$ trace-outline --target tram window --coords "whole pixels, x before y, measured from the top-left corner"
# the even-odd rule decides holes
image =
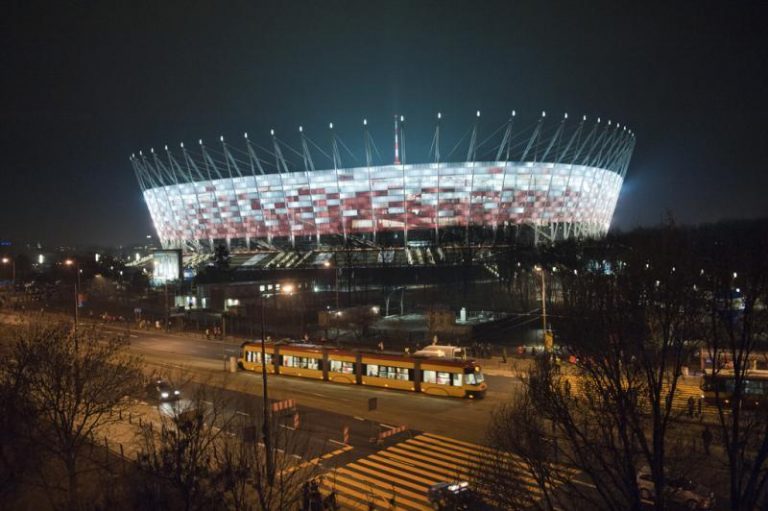
[[[436,383],[436,371],[427,370],[423,370],[425,371],[422,371],[422,378],[423,382],[428,383]]]
[[[452,373],[452,385],[455,386],[462,386],[462,374],[460,373]]]
[[[246,361],[253,363],[261,364],[261,352],[247,351],[246,354]],[[270,364],[272,359],[272,355],[268,353],[266,355],[267,364]]]
[[[330,371],[339,373],[350,374],[354,373],[354,363],[345,361],[334,360],[330,360]]]
[[[366,367],[366,376],[371,376],[378,377],[379,370],[379,366],[376,364],[367,364]]]
[[[319,368],[319,359],[311,357],[304,357],[287,355],[283,357],[283,365],[287,367],[293,367],[305,369],[318,370]]]

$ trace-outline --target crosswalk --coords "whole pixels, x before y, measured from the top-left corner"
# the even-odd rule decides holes
[[[425,433],[399,443],[331,471],[322,478],[321,489],[326,494],[335,491],[338,505],[347,510],[379,510],[386,511],[399,510],[428,511],[432,509],[427,497],[427,489],[437,482],[452,482],[472,479],[473,471],[489,463],[498,453],[489,448],[439,435]],[[529,490],[531,499],[538,499],[542,493],[520,464],[515,477]]]
[[[687,417],[689,408],[689,399],[692,398],[694,406],[694,418],[699,418],[698,409],[699,404],[702,394],[698,381],[687,381],[682,378],[678,380],[672,404],[673,415],[684,418]],[[563,381],[563,385],[567,381],[570,385],[569,391],[571,396],[575,399],[584,398],[583,379],[573,375],[565,375]],[[702,409],[701,417],[705,420],[715,420],[718,416],[717,408],[702,402]],[[665,384],[662,389],[662,396],[665,396],[668,391],[669,387]]]

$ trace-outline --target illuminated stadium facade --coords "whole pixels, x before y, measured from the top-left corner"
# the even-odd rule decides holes
[[[497,240],[500,232],[528,230],[534,243],[577,237],[597,237],[607,233],[635,143],[634,134],[625,126],[600,119],[571,122],[566,115],[553,122],[544,114],[517,133],[515,112],[487,141],[479,141],[479,111],[474,124],[467,132],[466,157],[460,161],[440,160],[440,114],[437,119],[428,163],[405,163],[404,118],[395,118],[393,164],[380,165],[372,160],[377,151],[365,120],[362,125],[366,164],[353,167],[343,166],[340,149],[349,150],[330,125],[329,169],[316,169],[313,154],[326,153],[299,128],[299,149],[294,149],[271,132],[271,151],[255,144],[246,134],[239,148],[220,139],[214,149],[200,141],[193,149],[181,145],[178,151],[141,151],[130,159],[163,247],[205,252],[218,243],[247,248],[308,243],[328,246],[355,239],[377,244],[400,245],[415,241],[439,244],[445,233],[468,244],[481,238]],[[298,164],[283,156],[296,156]]]

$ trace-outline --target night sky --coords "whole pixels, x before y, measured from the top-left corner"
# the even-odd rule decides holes
[[[213,147],[221,134],[238,144],[244,131],[266,146],[270,127],[295,146],[300,123],[319,144],[328,142],[327,123],[333,120],[341,137],[353,149],[360,147],[360,122],[367,116],[380,149],[388,150],[392,113],[404,113],[409,121],[408,160],[426,160],[435,112],[443,112],[448,147],[471,125],[475,109],[483,111],[481,130],[493,131],[513,109],[534,119],[543,109],[552,115],[599,116],[629,125],[637,134],[637,145],[613,223],[622,229],[659,223],[669,210],[684,224],[768,215],[768,88],[768,38],[765,34],[768,4],[737,2],[558,2],[423,1],[201,2],[37,2],[9,0],[0,7],[0,177],[0,238],[20,242],[114,244],[140,241],[153,229],[128,159],[133,152],[204,139]]]

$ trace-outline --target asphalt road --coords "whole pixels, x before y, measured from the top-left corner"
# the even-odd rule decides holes
[[[338,423],[337,416],[344,416],[350,425],[363,419],[392,426],[404,425],[411,429],[444,435],[471,442],[481,442],[492,410],[520,388],[520,384],[513,378],[497,376],[486,376],[488,391],[484,400],[474,400],[436,397],[406,392],[316,381],[288,376],[269,375],[270,399],[293,399],[312,413],[318,422]],[[189,338],[173,334],[141,331],[131,331],[131,350],[145,357],[148,362],[160,362],[179,369],[219,371],[224,372],[224,361],[227,356],[238,355],[239,345],[228,342]],[[229,380],[250,394],[261,395],[261,374],[240,371],[229,376]],[[372,397],[378,398],[378,410],[368,412],[368,400]]]

